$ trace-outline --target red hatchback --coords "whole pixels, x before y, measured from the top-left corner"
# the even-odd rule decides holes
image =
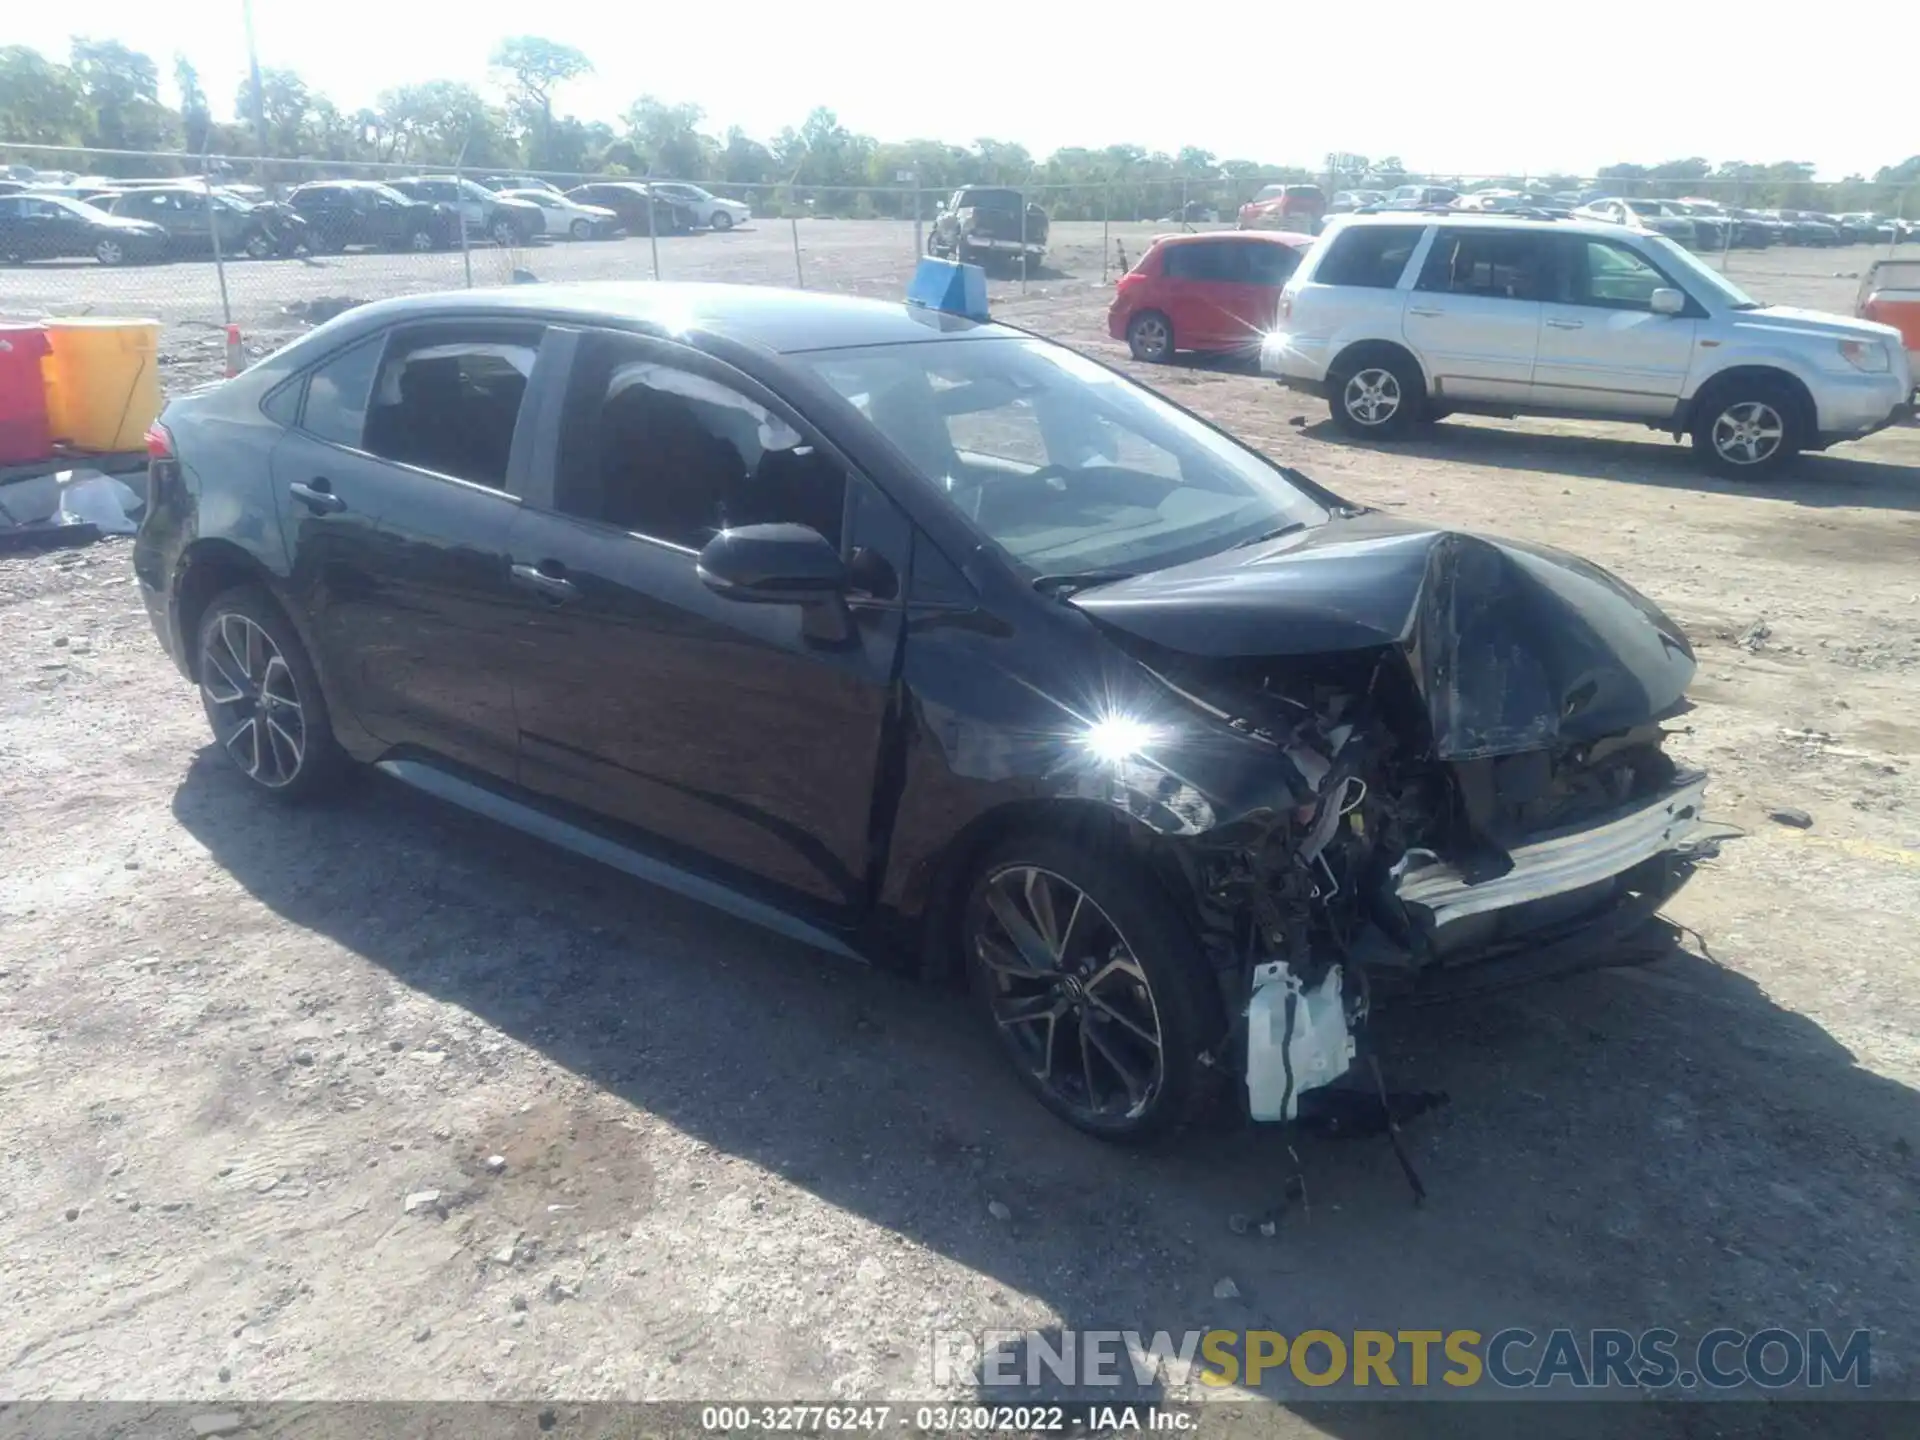
[[[1156,363],[1171,359],[1176,350],[1257,353],[1262,337],[1275,323],[1280,292],[1314,239],[1297,233],[1212,232],[1159,237],[1132,270],[1121,278],[1108,318],[1112,338],[1126,341],[1135,359]]]

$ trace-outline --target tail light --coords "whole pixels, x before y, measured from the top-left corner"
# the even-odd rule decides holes
[[[1293,297],[1291,291],[1283,291],[1279,299],[1278,312],[1278,320],[1283,321],[1290,319],[1293,301]]]
[[[173,438],[169,430],[157,419],[148,428],[145,434],[145,446],[150,462],[166,462],[176,459]]]

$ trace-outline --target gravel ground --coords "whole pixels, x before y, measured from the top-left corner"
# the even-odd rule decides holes
[[[1900,430],[1805,461],[1792,479],[1752,491],[1702,478],[1683,447],[1622,426],[1460,421],[1391,451],[1342,441],[1319,409],[1227,366],[1136,373],[1355,499],[1577,549],[1638,583],[1687,625],[1702,661],[1684,754],[1714,769],[1713,811],[1746,829],[1673,905],[1690,943],[1660,963],[1387,1018],[1380,1027],[1387,1075],[1453,1097],[1407,1135],[1431,1199],[1416,1209],[1384,1142],[1299,1143],[1307,1189],[1268,1237],[1230,1220],[1276,1208],[1294,1164],[1277,1132],[1196,1134],[1164,1153],[1125,1154],[1077,1137],[1024,1098],[953,996],[843,965],[367,779],[337,804],[291,812],[258,803],[216,762],[197,705],[148,632],[120,540],[0,567],[0,1284],[0,1393],[16,1399],[933,1396],[927,1337],[933,1329],[1627,1327],[1870,1327],[1876,1395],[1920,1393],[1920,1166],[1920,929],[1920,430]],[[1064,227],[1047,279],[993,287],[1002,313],[1107,358],[1098,227]],[[803,224],[808,280],[896,294],[913,257],[903,226]],[[769,227],[661,242],[667,275],[788,281],[791,234]],[[1736,255],[1766,298],[1848,309],[1857,252]],[[414,257],[252,266],[338,296]],[[538,251],[543,279],[642,259],[644,241]],[[1266,1416],[1263,1433],[1383,1434],[1358,1411]],[[174,380],[199,378],[218,362],[177,324],[166,343]],[[50,280],[38,269],[0,275],[0,310]],[[1263,1389],[1283,1405],[1311,1394],[1287,1378]],[[1809,812],[1808,830],[1767,819],[1782,804]],[[112,276],[171,284],[194,266]]]

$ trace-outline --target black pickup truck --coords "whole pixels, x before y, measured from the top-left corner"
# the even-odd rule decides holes
[[[1029,270],[1038,267],[1047,249],[1048,221],[1045,211],[1036,204],[1024,204],[1020,192],[1011,188],[970,186],[956,190],[937,215],[926,245],[930,255],[986,266],[998,258],[1018,267],[1023,257]]]

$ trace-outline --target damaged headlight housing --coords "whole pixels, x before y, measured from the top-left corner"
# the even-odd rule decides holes
[[[1877,340],[1858,340],[1848,339],[1837,342],[1841,358],[1856,369],[1868,373],[1885,373],[1891,368],[1891,359],[1886,344]]]

